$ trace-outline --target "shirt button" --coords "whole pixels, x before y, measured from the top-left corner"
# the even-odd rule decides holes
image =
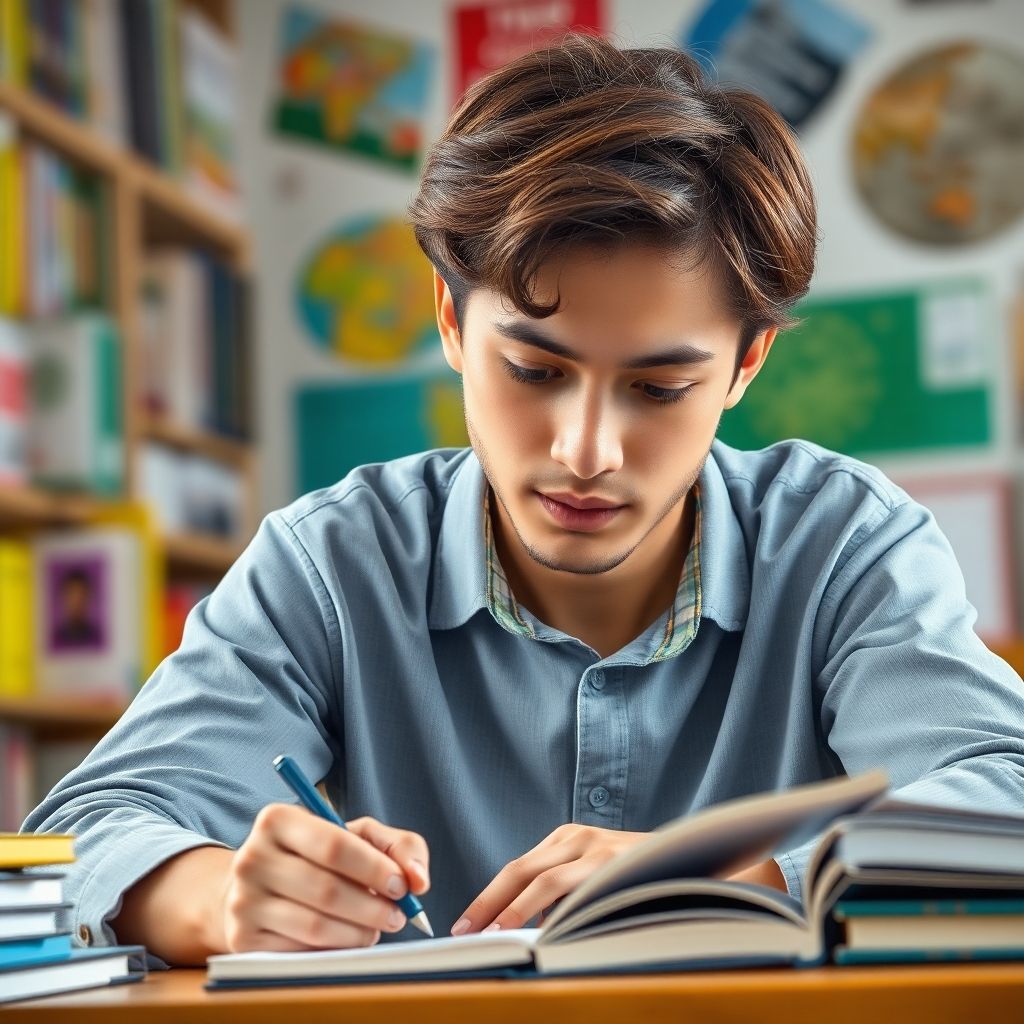
[[[598,672],[591,675],[591,684],[595,690],[603,690],[605,683],[605,678],[603,674]]]
[[[92,939],[92,935],[88,926],[84,924],[79,924],[77,931],[77,935],[80,941],[86,946],[91,945]]]
[[[593,807],[598,808],[603,806],[608,802],[610,795],[607,789],[602,786],[596,786],[589,792],[589,801]]]

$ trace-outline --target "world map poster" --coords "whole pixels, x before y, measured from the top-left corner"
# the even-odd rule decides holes
[[[990,441],[994,366],[991,352],[992,322],[990,299],[981,282],[968,279],[936,282],[917,290],[818,298],[805,301],[795,309],[801,325],[778,336],[763,369],[738,405],[724,414],[718,435],[726,443],[742,449],[757,449],[787,438],[803,438],[849,455],[860,457],[911,450],[984,445]]]

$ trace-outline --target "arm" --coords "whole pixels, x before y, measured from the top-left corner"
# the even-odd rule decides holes
[[[972,629],[977,614],[966,600],[963,579],[950,546],[927,510],[909,501],[884,515],[845,562],[826,590],[817,618],[814,659],[822,732],[840,770],[852,774],[877,766],[888,770],[895,796],[908,800],[1000,810],[1018,810],[1024,803],[1024,689],[1015,671],[985,647]],[[791,892],[796,895],[813,842],[778,858]]]
[[[341,755],[338,738],[342,735],[335,668],[341,661],[338,614],[304,548],[281,516],[272,514],[211,597],[191,613],[180,650],[162,663],[116,726],[77,769],[70,773],[26,819],[25,830],[76,833],[76,861],[66,873],[66,897],[76,904],[71,928],[98,946],[140,937],[155,949],[197,951],[199,925],[194,910],[204,893],[189,890],[199,864],[227,864],[226,855],[244,844],[258,810],[287,796],[271,765],[272,756],[287,750],[316,778],[322,778]],[[123,897],[147,877],[141,895],[154,895],[153,908],[183,900],[164,917],[141,911],[133,893],[120,921]],[[151,922],[168,922],[168,935],[158,938]],[[116,934],[110,922],[116,918],[126,929]]]

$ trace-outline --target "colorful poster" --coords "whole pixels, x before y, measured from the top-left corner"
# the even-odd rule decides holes
[[[824,0],[711,0],[681,37],[681,46],[702,62],[708,75],[725,85],[740,86],[764,97],[795,129],[802,126],[834,90],[845,66],[864,45],[871,34],[865,24],[852,13]]]
[[[934,49],[913,59],[888,78],[867,98],[855,126],[853,152],[856,183],[863,201],[883,223],[904,237],[941,246],[972,243],[1005,231],[1024,214],[1024,57],[1017,51],[966,40]]]
[[[301,269],[296,284],[296,299],[299,318],[314,343],[345,363],[364,366],[391,367],[436,351],[439,341],[435,316],[431,266],[416,243],[412,227],[397,218],[368,215],[347,221],[330,233],[317,247]]]
[[[435,60],[432,48],[405,37],[366,28],[355,22],[332,19],[314,11],[293,7],[286,9],[282,19],[278,88],[273,119],[278,131],[338,149],[360,154],[406,169],[414,169],[419,162],[423,138],[422,119]]]
[[[457,61],[455,89],[457,98],[471,85],[486,75],[523,54],[542,48],[571,30],[602,34],[605,26],[602,0],[499,0],[495,2],[459,6],[454,11]]]
[[[787,438],[802,438],[857,457],[919,449],[983,445],[989,442],[995,371],[989,344],[992,332],[989,299],[981,282],[965,280],[939,283],[917,291],[806,300],[795,310],[802,324],[778,337],[763,370],[737,406],[724,414],[718,434],[724,442],[743,449],[756,449]]]
[[[388,460],[436,447],[463,447],[468,444],[459,376],[445,367],[421,374],[393,378],[353,379],[300,386],[295,397],[296,493],[302,493],[335,483],[352,469],[362,464]]]

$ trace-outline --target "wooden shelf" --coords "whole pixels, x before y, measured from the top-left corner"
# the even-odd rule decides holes
[[[28,485],[0,485],[0,524],[17,526],[30,525],[67,525],[85,522],[93,515],[101,503],[101,499],[81,493],[64,493],[46,490]]]
[[[16,724],[42,736],[81,737],[97,736],[109,730],[123,713],[127,705],[125,701],[105,700],[67,695],[34,694],[26,697],[0,697],[0,721]]]
[[[179,571],[196,572],[205,575],[223,575],[234,562],[242,551],[242,546],[236,542],[194,534],[167,534],[163,540],[163,546],[169,567]]]
[[[162,417],[143,414],[140,418],[140,431],[143,437],[189,453],[203,456],[215,461],[246,469],[252,454],[252,446],[248,443],[225,437],[212,432],[195,430]]]
[[[100,135],[87,123],[69,116],[47,101],[22,88],[0,81],[0,107],[10,112],[23,132],[57,150],[75,162],[99,172],[121,177],[127,186],[136,190],[144,202],[144,218],[161,240],[211,243],[222,250],[237,264],[246,266],[249,256],[249,239],[243,226],[213,211],[207,204],[193,196],[177,181],[147,161]]]
[[[30,136],[51,146],[75,162],[96,170],[111,173],[131,158],[125,151],[93,130],[87,123],[79,121],[65,114],[52,104],[19,87],[0,81],[0,107],[9,111],[18,123],[21,130]]]

